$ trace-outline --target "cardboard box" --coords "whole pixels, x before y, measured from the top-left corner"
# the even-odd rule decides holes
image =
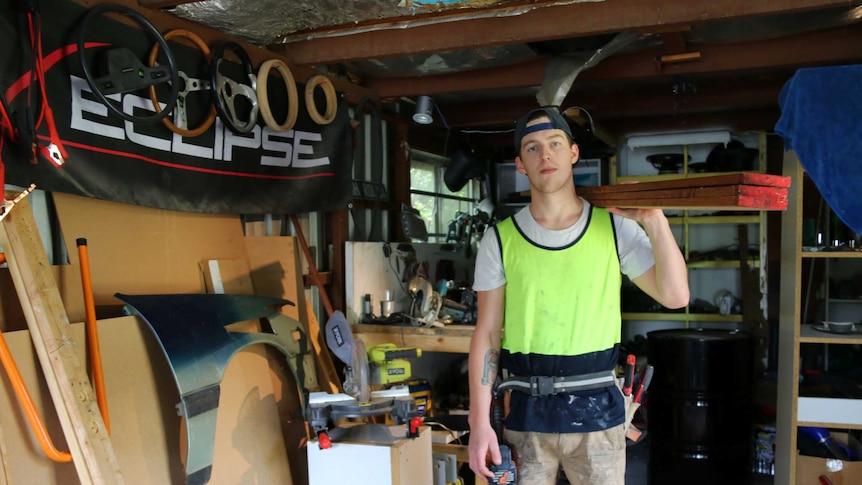
[[[833,485],[853,485],[862,483],[862,461],[846,461],[801,455],[798,455],[797,460],[796,485],[820,484],[819,476],[823,476],[829,479]],[[832,431],[831,435],[836,442],[847,445],[856,451],[857,455],[862,459],[862,444],[846,433]]]

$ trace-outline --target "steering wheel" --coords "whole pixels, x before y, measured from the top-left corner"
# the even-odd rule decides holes
[[[252,65],[249,57],[245,50],[238,44],[232,41],[222,41],[213,50],[210,67],[210,75],[212,87],[214,94],[214,103],[219,116],[231,130],[238,134],[249,133],[256,124],[259,109],[256,91],[256,78],[252,70]],[[238,56],[250,85],[239,83],[222,74],[220,70],[225,52],[228,48]],[[252,106],[247,121],[240,120],[236,111],[236,100],[240,96],[248,99]]]
[[[162,120],[172,111],[177,102],[179,91],[178,72],[175,60],[166,40],[153,25],[142,15],[136,11],[123,5],[111,4],[100,4],[87,12],[81,22],[77,43],[80,63],[83,73],[92,92],[112,113],[129,122],[150,123]],[[113,48],[107,51],[107,74],[98,78],[94,77],[86,59],[85,50],[85,38],[90,24],[96,16],[109,12],[122,14],[132,18],[146,29],[164,51],[168,66],[160,66],[153,68],[146,67],[128,48]],[[107,95],[134,91],[159,84],[168,81],[171,87],[166,109],[160,112],[156,111],[152,116],[135,116],[125,112],[108,100]]]
[[[306,82],[305,89],[305,100],[308,113],[312,120],[319,125],[325,125],[331,123],[335,118],[337,111],[337,99],[334,86],[329,78],[324,75],[314,75]],[[314,91],[317,86],[321,86],[325,95],[326,105],[326,109],[323,115],[321,115],[314,101]]]
[[[208,91],[212,89],[209,79],[189,78],[184,71],[178,71],[178,76],[183,80],[183,87],[179,90],[179,94],[175,109],[174,123],[167,117],[162,119],[163,124],[173,132],[185,137],[195,137],[207,131],[215,121],[216,109],[213,103],[209,103],[210,109],[206,119],[195,129],[188,129],[188,106],[186,102],[189,93],[199,91]],[[176,37],[183,37],[191,41],[205,57],[208,65],[210,61],[210,50],[204,41],[194,33],[183,29],[176,29],[165,34],[164,39],[169,40]],[[161,109],[156,92],[155,86],[149,86],[149,93],[155,112],[159,113]],[[150,67],[155,67],[160,44],[153,45],[148,61]]]
[[[272,130],[278,132],[282,132],[290,130],[294,125],[298,116],[298,92],[293,75],[287,65],[282,61],[278,59],[269,59],[262,64],[258,71],[258,82],[256,91],[260,107],[260,113],[268,127]],[[269,73],[273,67],[280,73],[288,93],[288,112],[285,120],[281,125],[276,121],[272,114],[268,98],[267,82]]]

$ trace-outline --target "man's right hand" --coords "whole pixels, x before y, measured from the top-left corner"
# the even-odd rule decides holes
[[[494,474],[488,469],[488,458],[489,454],[492,462],[498,465],[502,463],[502,458],[500,452],[497,436],[490,424],[490,423],[476,427],[471,426],[468,451],[470,469],[477,475],[489,478],[493,478]]]

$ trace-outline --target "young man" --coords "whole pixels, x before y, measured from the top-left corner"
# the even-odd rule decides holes
[[[532,485],[556,485],[560,465],[572,484],[625,485],[625,402],[613,378],[621,335],[620,287],[623,274],[666,308],[680,308],[688,303],[689,292],[685,262],[661,209],[604,209],[592,206],[576,194],[571,170],[580,155],[566,120],[553,108],[537,108],[522,115],[515,127],[516,168],[530,179],[531,204],[485,233],[477,256],[474,286],[478,296],[478,317],[469,355],[470,409],[470,468],[478,475],[493,477],[487,462],[501,463],[500,447],[489,414],[498,368],[506,369],[516,379],[507,381],[512,389],[503,439],[514,449],[520,482]]]

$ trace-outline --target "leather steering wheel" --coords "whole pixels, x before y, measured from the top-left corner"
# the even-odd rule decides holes
[[[259,110],[256,89],[257,84],[250,59],[245,50],[238,43],[231,41],[222,41],[213,49],[210,67],[210,75],[211,83],[214,94],[214,103],[219,116],[232,131],[238,134],[249,133],[256,124]],[[222,74],[220,70],[226,49],[232,50],[238,57],[249,81],[249,85],[239,83]],[[237,97],[246,97],[252,106],[247,121],[240,120],[236,111],[236,102]]]
[[[92,92],[111,112],[129,122],[150,123],[162,120],[173,110],[179,95],[178,71],[174,57],[166,40],[152,24],[143,15],[128,7],[116,4],[100,4],[89,10],[81,21],[77,43],[79,58],[83,73]],[[168,65],[151,68],[147,67],[127,48],[113,48],[107,51],[107,74],[95,79],[86,59],[85,40],[88,27],[96,16],[107,12],[123,14],[132,18],[141,25],[154,38],[165,53]],[[135,116],[125,112],[108,100],[107,95],[131,92],[159,84],[167,81],[171,87],[165,110],[155,112],[150,116]]]
[[[174,113],[174,123],[167,117],[162,119],[163,124],[173,132],[185,137],[195,137],[207,131],[215,121],[216,109],[213,103],[209,103],[210,107],[207,117],[196,129],[188,129],[188,113],[187,97],[192,92],[211,90],[210,79],[189,78],[184,71],[178,71],[178,76],[183,80],[183,86],[180,90]],[[210,61],[211,53],[209,48],[201,38],[188,30],[176,29],[165,34],[164,39],[169,40],[176,37],[183,37],[191,41],[205,57],[208,65]],[[161,109],[156,92],[155,86],[149,86],[149,92],[154,110],[158,113]],[[160,45],[158,43],[153,46],[148,59],[150,67],[156,67],[156,60]]]
[[[258,71],[258,82],[256,91],[260,107],[260,113],[268,127],[272,130],[278,132],[283,132],[292,129],[298,117],[298,92],[293,75],[287,65],[282,61],[278,59],[269,59],[262,64]],[[284,121],[281,125],[275,120],[272,114],[268,98],[267,81],[270,70],[274,68],[279,72],[284,82],[288,95],[288,112]]]

